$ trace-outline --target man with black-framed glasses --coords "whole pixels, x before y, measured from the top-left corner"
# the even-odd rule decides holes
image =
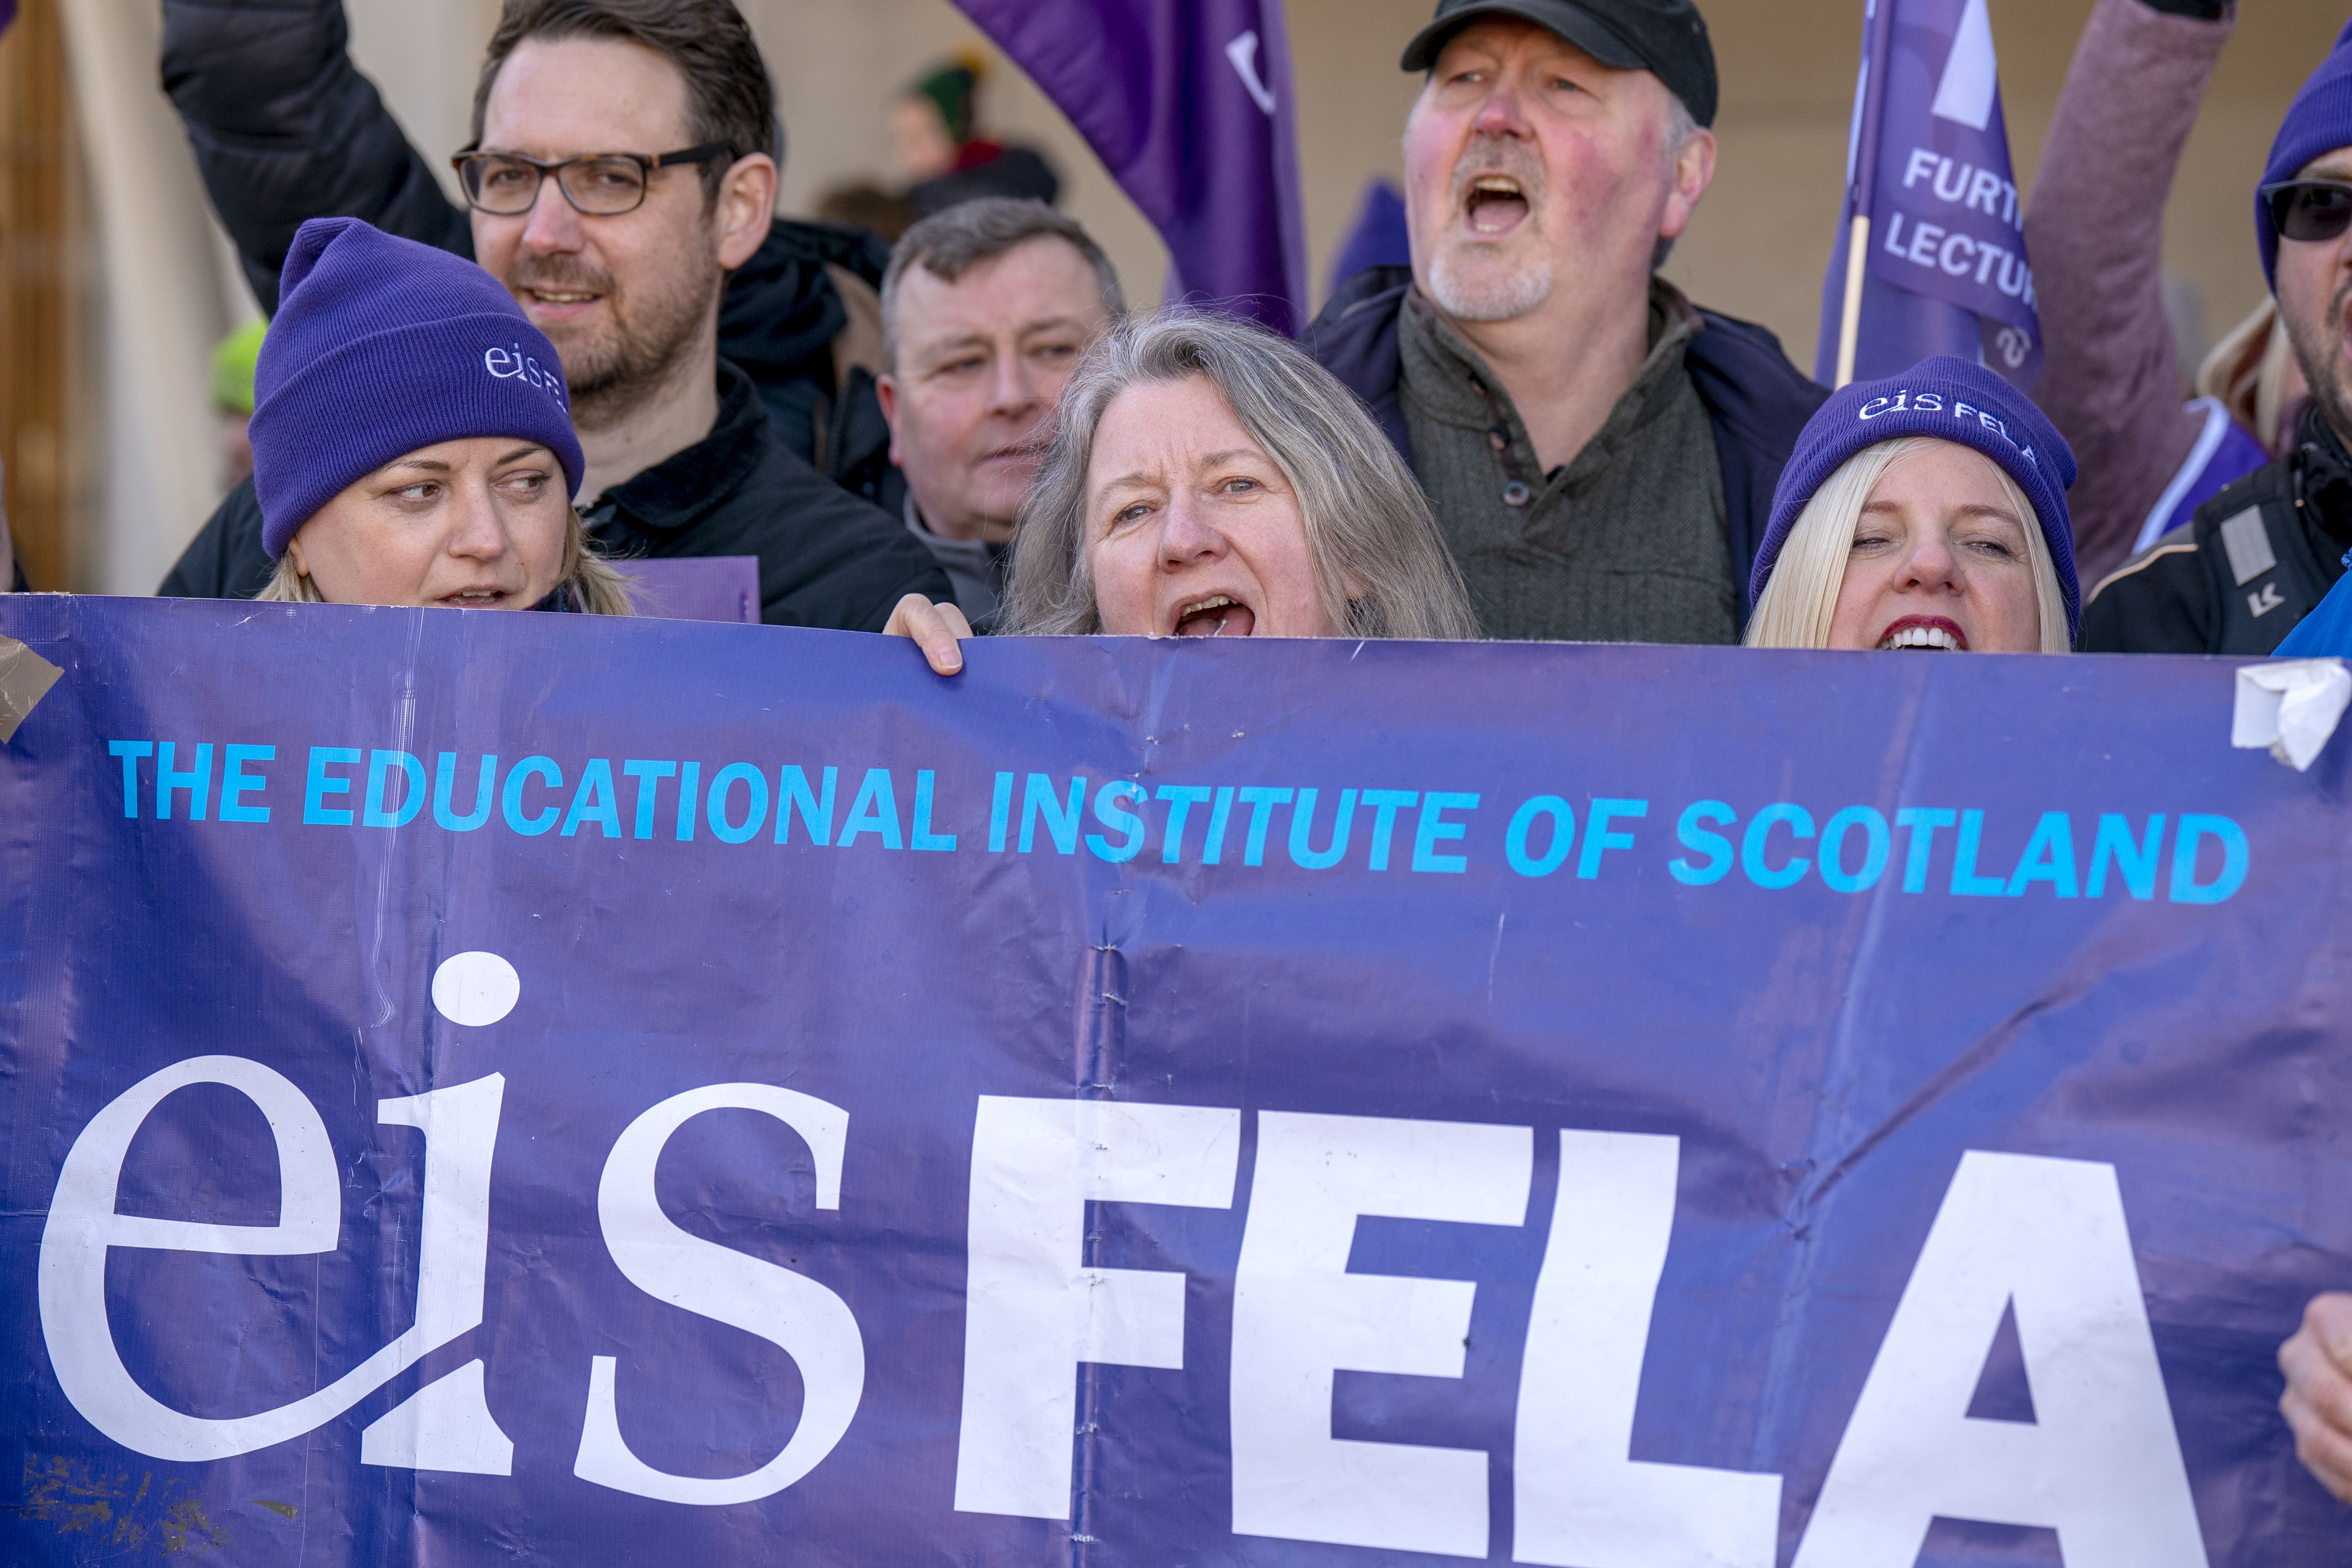
[[[763,616],[769,622],[877,631],[904,593],[949,590],[937,561],[892,518],[821,474],[848,436],[828,402],[848,378],[843,336],[866,281],[824,249],[856,240],[776,225],[773,91],[751,33],[730,0],[508,0],[475,98],[475,142],[454,160],[468,209],[452,207],[346,56],[341,1],[202,5],[166,0],[166,83],[183,110],[210,189],[264,297],[274,300],[275,260],[302,217],[341,212],[472,257],[507,286],[560,354],[587,468],[580,502],[592,537],[618,556],[757,556]],[[163,585],[172,595],[229,596],[256,591],[264,579],[257,506],[243,489],[230,497]],[[257,152],[257,138],[271,126],[298,150]]]
[[[2287,110],[2255,199],[2256,238],[2284,328],[2313,395],[2287,455],[2226,487],[2198,510],[2190,525],[2175,531],[2099,584],[2085,605],[2082,637],[2084,651],[2271,655],[2345,574],[2352,534],[2352,26]]]

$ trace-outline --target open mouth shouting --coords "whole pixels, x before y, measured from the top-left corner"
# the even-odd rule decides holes
[[[1171,630],[1176,637],[1202,637],[1231,636],[1245,637],[1253,635],[1256,622],[1255,614],[1249,606],[1227,595],[1218,595],[1187,603],[1176,610]]]
[[[1946,617],[1912,616],[1900,618],[1887,627],[1875,646],[1879,649],[1968,652],[1970,647],[1966,633],[1954,622]]]
[[[1465,220],[1471,233],[1482,236],[1499,236],[1509,233],[1525,222],[1531,211],[1531,203],[1519,180],[1507,174],[1486,174],[1472,179],[1465,199]]]

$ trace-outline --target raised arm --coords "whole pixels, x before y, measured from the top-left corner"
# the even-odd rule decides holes
[[[2046,341],[2046,360],[2033,395],[2074,448],[2081,471],[2070,501],[2083,578],[2094,582],[2127,555],[2138,529],[2195,446],[2201,423],[2184,410],[2181,372],[2161,293],[2164,205],[2201,99],[2234,18],[2224,0],[2100,0],[2084,29],[2044,146],[2024,226]]]
[[[183,119],[207,189],[265,310],[275,313],[279,269],[299,224],[317,216],[356,216],[391,233],[471,257],[471,233],[466,212],[447,201],[427,164],[348,55],[348,28],[341,0],[163,0],[162,80]]]

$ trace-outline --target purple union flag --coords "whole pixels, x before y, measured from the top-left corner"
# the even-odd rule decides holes
[[[1304,231],[1299,200],[1290,66],[1281,0],[959,0],[961,6],[1071,119],[1123,188],[1160,233],[1172,256],[1170,297],[1200,300],[1291,335],[1304,326],[1307,300]]]
[[[2042,348],[2031,268],[2025,256],[2021,199],[2013,176],[2000,95],[1994,43],[1986,0],[1873,0],[1866,14],[1864,56],[1856,100],[1844,216],[1825,287],[1820,378],[1836,385],[1840,348],[1852,334],[1853,375],[1862,379],[1895,374],[1930,353],[1956,353],[1982,363],[2028,390],[2041,369]],[[1859,218],[1867,218],[1867,258],[1857,313],[1849,321],[1849,251]]]

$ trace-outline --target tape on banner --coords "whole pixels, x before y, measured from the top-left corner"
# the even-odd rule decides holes
[[[11,742],[18,728],[63,675],[62,668],[42,658],[23,642],[0,636],[0,745]]]

